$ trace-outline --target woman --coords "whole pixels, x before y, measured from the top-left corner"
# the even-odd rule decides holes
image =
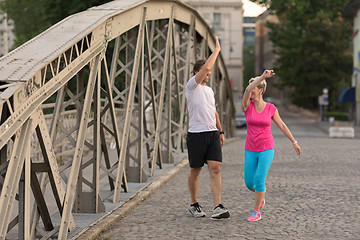
[[[265,78],[269,78],[275,74],[273,70],[265,70],[263,74],[259,77],[253,78],[249,80],[249,84],[246,89],[242,100],[242,104],[246,119],[247,127],[247,134],[245,147],[244,179],[247,188],[255,193],[255,205],[247,221],[257,221],[261,219],[260,209],[264,207],[265,203],[265,180],[274,156],[274,140],[271,131],[271,118],[279,128],[292,143],[298,156],[301,154],[301,149],[288,128],[281,118],[276,107],[272,104],[268,103],[263,100],[263,95],[266,90],[266,82]]]

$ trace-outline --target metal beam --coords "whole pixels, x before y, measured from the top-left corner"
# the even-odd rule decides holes
[[[129,128],[131,120],[134,97],[136,84],[141,56],[144,40],[143,42],[146,14],[146,8],[143,8],[143,10],[139,27],[138,36],[135,52],[134,59],[132,74],[130,82],[130,87],[128,99],[128,104],[126,110],[126,114],[123,132],[122,139],[117,175],[115,188],[113,201],[114,203],[119,202],[120,192],[121,183],[123,178],[124,172],[124,166],[127,144],[128,144]]]
[[[59,232],[59,239],[66,239],[68,227],[69,227],[69,221],[68,221],[72,208],[75,197],[76,188],[81,162],[81,161],[85,139],[85,132],[87,128],[87,124],[89,119],[89,114],[91,105],[91,101],[96,83],[96,79],[98,67],[100,63],[100,55],[97,55],[91,64],[90,74],[85,97],[84,105],[82,113],[82,117],[80,121],[80,126],[73,160],[70,175],[67,186],[66,193],[62,215],[62,219]]]
[[[159,105],[156,128],[156,131],[154,145],[154,149],[151,168],[151,172],[150,175],[153,176],[155,169],[155,162],[158,156],[157,157],[158,151],[158,147],[160,140],[160,133],[162,126],[162,115],[164,104],[164,100],[165,88],[167,80],[167,73],[169,65],[170,52],[171,46],[172,40],[171,42],[172,37],[173,17],[173,12],[169,20],[166,42],[166,45],[163,69],[162,72],[162,80],[161,84],[160,97],[158,105]],[[161,162],[160,165],[162,164]]]
[[[18,132],[15,138],[13,152],[9,162],[9,164],[5,178],[4,184],[5,188],[3,188],[0,197],[0,206],[2,206],[0,209],[0,219],[2,219],[2,223],[0,226],[0,239],[5,239],[8,225],[12,208],[15,198],[17,187],[19,183],[21,175],[25,160],[25,157],[28,150],[31,135],[32,131],[32,119],[28,119],[22,127]]]

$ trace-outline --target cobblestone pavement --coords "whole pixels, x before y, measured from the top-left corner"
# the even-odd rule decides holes
[[[189,197],[187,182],[189,167],[185,168],[127,215],[99,237],[103,239],[360,239],[360,156],[359,151],[360,139],[331,139],[310,120],[299,119],[289,115],[285,120],[302,148],[302,157],[297,157],[291,143],[277,129],[273,131],[276,145],[275,156],[266,181],[266,204],[262,211],[262,219],[258,222],[246,222],[247,218],[253,205],[253,193],[246,189],[243,179],[243,159],[245,139],[245,130],[238,130],[239,140],[223,146],[223,165],[222,170],[223,192],[223,203],[229,210],[231,214],[230,219],[218,220],[211,220],[212,199],[210,190],[208,169],[204,168],[201,173],[198,200],[207,214],[206,218],[196,219],[192,217],[188,211]]]

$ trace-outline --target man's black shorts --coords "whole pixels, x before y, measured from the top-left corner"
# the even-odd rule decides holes
[[[217,131],[212,131],[208,132],[192,133],[188,132],[187,137],[187,145],[189,162],[191,168],[197,168],[202,167],[207,164],[207,160],[211,160],[215,161],[222,162],[222,155],[220,139],[219,132]]]

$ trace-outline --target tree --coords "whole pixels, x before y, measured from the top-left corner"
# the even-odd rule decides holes
[[[14,21],[14,32],[16,37],[15,44],[15,48],[34,37],[56,23],[70,15],[87,9],[91,7],[103,4],[112,0],[85,0],[87,1],[79,0],[4,0],[0,6],[2,10],[8,14],[8,17]]]
[[[243,88],[245,89],[248,85],[248,80],[253,77],[255,76],[255,49],[254,45],[246,45],[248,46],[244,46],[243,53],[243,63],[244,67],[243,76],[244,81],[243,82]]]
[[[318,95],[321,95],[323,88],[328,88],[330,97],[330,108],[336,106],[338,89],[347,81],[350,85],[352,69],[352,57],[347,51],[349,47],[351,32],[351,22],[342,18],[342,13],[347,1],[339,0],[305,1],[303,0],[278,0],[274,1],[264,0],[251,0],[261,4],[268,4],[269,8],[279,19],[279,23],[270,23],[266,25],[271,29],[269,36],[275,47],[275,52],[278,56],[275,68],[277,75],[281,78],[281,87],[288,86],[295,90],[291,93],[291,100],[297,105],[309,108],[316,108]]]

